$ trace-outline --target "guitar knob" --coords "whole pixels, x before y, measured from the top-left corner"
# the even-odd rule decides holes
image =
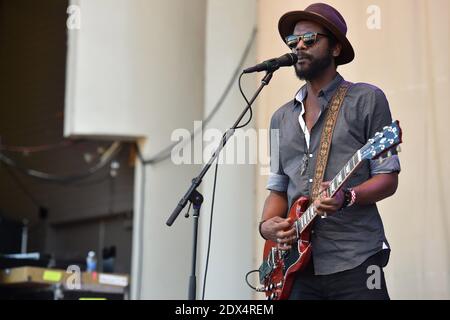
[[[271,283],[269,286],[269,291],[272,291],[274,287],[273,283],[272,285]]]
[[[277,294],[273,293],[269,296],[269,300],[273,300],[276,296],[276,295]]]

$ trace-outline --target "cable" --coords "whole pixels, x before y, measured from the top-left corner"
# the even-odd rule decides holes
[[[242,55],[238,65],[224,91],[213,109],[207,117],[203,121],[205,127],[208,124],[223,104],[231,89],[233,85],[238,77],[251,49],[256,38],[257,30],[255,27],[252,31],[250,38]],[[180,148],[184,146],[193,139],[193,138],[201,129],[197,129],[199,130],[190,132],[190,138],[179,142],[175,142],[163,149],[154,156],[149,159],[144,161],[145,164],[155,164],[161,162],[170,158],[171,153],[172,149],[178,145],[180,145]]]
[[[215,197],[216,186],[218,167],[218,160],[216,159],[215,173],[214,178],[213,187],[212,198],[211,209],[210,218],[209,233],[208,240],[207,253],[206,260],[204,277],[202,293],[202,300],[204,300],[205,294],[206,283],[208,267],[209,263],[210,249],[211,242],[212,226],[214,207]]]
[[[248,272],[247,273],[245,277],[245,280],[248,286],[255,291],[260,292],[261,292],[261,289],[255,288],[257,287],[252,286],[248,280],[248,276],[253,273],[260,272],[259,270],[252,270]]]
[[[0,152],[0,161],[9,166],[14,168],[23,173],[34,178],[44,180],[48,182],[61,183],[69,183],[81,180],[86,178],[90,176],[105,167],[114,157],[117,153],[121,150],[122,146],[120,142],[114,142],[105,152],[102,156],[98,164],[90,168],[85,172],[83,173],[61,176],[46,173],[23,167],[19,165],[13,160]]]
[[[66,147],[74,145],[81,142],[83,140],[72,141],[74,140],[65,140],[56,144],[52,144],[35,146],[13,146],[1,145],[0,143],[0,151],[15,152],[28,154],[33,153],[43,152],[52,150]]]
[[[242,76],[245,74],[243,73],[240,74],[238,82],[240,92],[247,104],[246,108],[250,111],[250,115],[248,121],[244,124],[240,126],[238,126],[234,129],[239,129],[244,127],[248,125],[252,119],[253,115],[253,111],[249,101],[248,100],[244,92],[243,91],[241,83]]]

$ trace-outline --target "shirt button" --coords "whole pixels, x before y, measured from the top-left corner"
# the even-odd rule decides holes
[[[313,158],[313,154],[309,154],[309,157],[312,158]]]
[[[313,181],[313,179],[309,179],[309,182],[312,183]]]

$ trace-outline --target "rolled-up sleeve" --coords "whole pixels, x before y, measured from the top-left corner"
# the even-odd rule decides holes
[[[393,155],[390,157],[385,159],[381,162],[377,160],[371,160],[370,163],[370,171],[372,176],[379,174],[393,173],[394,172],[400,173],[401,169],[400,163],[398,155]]]
[[[388,126],[392,123],[392,119],[389,104],[385,95],[378,87],[366,96],[366,113],[367,130],[366,132],[367,138],[373,137],[375,133],[383,131],[384,126]],[[395,150],[392,150],[393,154],[392,156],[382,160],[381,163],[378,159],[370,161],[370,169],[371,175],[383,174],[395,172],[400,172],[401,170],[399,158]]]
[[[273,191],[284,192],[286,192],[288,188],[288,184],[289,180],[288,176],[279,174],[271,173],[270,173],[266,189]]]
[[[279,114],[275,113],[272,117],[270,127],[270,173],[267,184],[266,188],[269,190],[281,192],[286,192],[288,188],[289,178],[288,176],[284,174],[281,163],[280,154],[280,137],[279,122],[278,118]]]

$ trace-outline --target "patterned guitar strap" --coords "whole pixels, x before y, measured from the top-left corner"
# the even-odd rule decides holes
[[[344,100],[346,94],[352,83],[344,81],[337,90],[331,101],[330,105],[328,109],[323,130],[321,136],[316,165],[312,188],[311,199],[311,204],[319,195],[321,186],[326,168],[334,130],[339,112]]]

